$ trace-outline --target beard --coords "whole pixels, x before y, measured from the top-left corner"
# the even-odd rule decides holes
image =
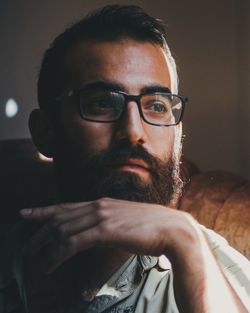
[[[108,197],[116,199],[165,205],[170,205],[171,202],[175,202],[181,192],[182,182],[179,177],[179,161],[172,156],[167,160],[164,161],[151,154],[140,145],[132,145],[124,142],[114,148],[94,153],[83,152],[73,147],[70,148],[70,153],[60,148],[54,159],[54,165],[59,191],[59,201],[70,202],[92,201],[104,197]],[[147,181],[137,174],[132,172],[126,172],[116,171],[119,165],[126,164],[130,158],[143,160],[147,164],[150,177]]]

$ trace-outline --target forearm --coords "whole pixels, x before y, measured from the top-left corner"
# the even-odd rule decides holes
[[[193,232],[193,236],[191,236],[189,231],[185,236],[185,231],[181,231],[182,238],[175,237],[176,242],[180,242],[176,249],[175,247],[171,254],[171,262],[173,267],[174,277],[174,286],[176,301],[180,312],[191,313],[214,313],[219,312],[242,313],[240,312],[246,313],[247,311],[243,305],[221,270],[203,234],[197,228],[197,232]]]

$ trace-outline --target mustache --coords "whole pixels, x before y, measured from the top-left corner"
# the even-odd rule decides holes
[[[177,164],[173,155],[162,159],[155,155],[150,153],[140,144],[134,145],[125,141],[95,152],[76,148],[71,146],[71,149],[64,150],[64,159],[58,159],[54,162],[59,188],[59,197],[65,201],[90,201],[102,197],[108,197],[133,201],[152,203],[165,204],[170,202],[175,186],[175,180],[174,175]],[[122,173],[115,170],[116,166],[128,163],[130,159],[139,159],[147,165],[147,169],[150,173],[150,180],[146,181],[134,173]]]
[[[150,172],[156,172],[167,163],[164,162],[156,156],[149,153],[145,148],[140,145],[120,145],[106,151],[98,152],[98,154],[90,156],[91,164],[95,167],[101,168],[100,166],[104,168],[109,168],[116,164],[125,163],[131,158],[136,159],[140,159],[144,161],[148,166]]]

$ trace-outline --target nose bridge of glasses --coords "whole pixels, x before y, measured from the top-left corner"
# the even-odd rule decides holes
[[[131,103],[131,102],[135,104],[136,104],[137,107],[140,115],[142,115],[141,104],[140,106],[141,102],[140,104],[141,99],[141,95],[134,95],[124,94],[125,98],[126,108],[128,110],[129,103]]]
[[[134,124],[134,123],[138,124],[138,116],[140,120],[141,119],[143,118],[142,113],[142,111],[140,105],[140,100],[141,96],[139,95],[131,95],[123,93],[124,99],[125,99],[124,104],[125,104],[123,114],[123,116],[126,116],[126,120],[127,118],[130,122],[126,121],[129,123],[127,124]]]

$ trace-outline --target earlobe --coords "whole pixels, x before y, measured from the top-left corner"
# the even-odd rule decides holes
[[[46,113],[39,109],[36,109],[31,112],[29,119],[29,127],[32,138],[34,143],[39,151],[40,152],[44,155],[49,158],[53,157],[54,136],[54,132],[52,127],[51,122]]]

